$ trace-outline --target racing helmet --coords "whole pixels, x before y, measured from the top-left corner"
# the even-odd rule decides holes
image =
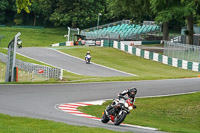
[[[132,88],[128,90],[128,95],[132,98],[134,98],[137,92],[137,89],[134,87],[132,87]]]
[[[87,54],[90,54],[90,51],[87,51]]]

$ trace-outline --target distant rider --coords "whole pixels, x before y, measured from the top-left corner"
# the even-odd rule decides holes
[[[135,100],[135,96],[137,93],[137,89],[134,87],[131,88],[127,90],[124,90],[124,91],[118,94],[118,98],[120,101],[121,98],[126,99],[126,97],[130,98],[132,103],[133,103],[133,107],[135,110],[136,106],[135,104],[134,106]],[[106,110],[107,112],[112,109],[113,106],[114,108],[115,104],[116,103],[112,103],[112,104],[107,106]]]
[[[87,51],[86,55],[85,56],[85,60],[88,54],[89,55],[91,56],[90,51]]]
[[[87,51],[86,56],[89,55],[91,56],[90,51]]]

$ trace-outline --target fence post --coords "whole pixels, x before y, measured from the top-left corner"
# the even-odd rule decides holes
[[[32,76],[31,81],[34,82],[34,71],[32,71]]]
[[[47,81],[49,81],[49,67],[47,67]]]
[[[62,80],[63,78],[63,69],[60,69],[60,75],[59,79]]]
[[[3,82],[3,67],[1,70],[1,79]]]

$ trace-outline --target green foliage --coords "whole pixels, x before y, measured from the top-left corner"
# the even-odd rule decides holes
[[[28,7],[31,6],[31,0],[16,0],[17,9],[17,13],[21,13],[21,9],[22,11],[23,9],[28,13],[30,13],[30,11]]]
[[[108,5],[107,7],[108,13],[106,14],[107,18],[120,20],[121,19],[130,19],[131,17],[130,13],[125,9],[127,8],[122,8],[122,5],[120,0],[107,0],[107,5]]]
[[[1,0],[0,3],[0,11],[3,10],[7,9],[7,7],[9,4],[8,0]]]
[[[0,21],[2,24],[9,23],[8,21],[13,21],[12,16],[15,16],[16,10],[23,15],[22,19],[25,25],[30,24],[29,20],[33,21],[33,25],[42,25],[51,26],[53,25],[57,27],[64,26],[76,27],[83,28],[96,26],[98,16],[98,12],[103,14],[100,18],[100,24],[126,19],[132,20],[134,22],[141,22],[144,20],[148,20],[160,22],[168,22],[172,20],[183,21],[188,14],[192,13],[195,17],[195,22],[200,19],[197,19],[200,13],[199,4],[199,0],[175,0],[177,1],[170,0],[141,0],[143,1],[136,0],[80,0],[76,1],[56,0],[0,0]],[[31,13],[28,16],[26,12]],[[25,12],[21,10],[27,11]]]
[[[168,22],[173,19],[174,19],[174,15],[178,13],[177,12],[176,8],[180,3],[180,1],[168,0],[150,0],[151,7],[150,5],[150,7],[154,14],[156,14],[156,16],[155,20],[158,22]]]
[[[20,25],[23,24],[23,19],[21,14],[16,14],[15,17],[14,22],[16,25]]]
[[[0,3],[0,24],[5,22],[6,18],[5,19],[6,15],[6,11],[5,11],[7,8],[9,4],[8,0],[1,0]]]
[[[14,19],[14,23],[17,25],[19,25],[23,24],[23,20],[21,19],[16,19],[18,18]]]
[[[152,13],[149,7],[150,5],[149,0],[142,0],[144,1],[136,0],[113,0],[107,0],[108,4],[108,10],[111,16],[118,18],[122,17],[121,16],[125,18],[131,19],[136,22],[138,22],[142,21],[145,17],[149,17],[152,16]]]
[[[51,15],[49,19],[50,21],[54,23],[55,26],[71,25],[73,27],[82,27],[84,26],[95,22],[96,24],[97,20],[98,13],[102,12],[105,5],[103,4],[105,4],[104,0],[87,0],[73,1],[69,1],[61,0],[56,3],[56,6],[54,11]]]

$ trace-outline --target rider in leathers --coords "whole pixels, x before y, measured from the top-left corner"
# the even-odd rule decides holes
[[[137,105],[134,105],[135,100],[135,96],[137,92],[137,89],[134,87],[130,88],[132,89],[125,90],[122,92],[118,94],[118,97],[119,99],[124,98],[127,96],[130,98],[131,98],[131,102],[133,103],[133,107],[135,110],[136,106]],[[112,103],[112,104],[107,106],[106,111],[107,112],[112,109],[113,106],[114,108],[115,104],[116,103]]]
[[[90,55],[91,57],[90,51],[87,51],[86,55],[85,56],[85,61],[87,57],[87,55]]]

